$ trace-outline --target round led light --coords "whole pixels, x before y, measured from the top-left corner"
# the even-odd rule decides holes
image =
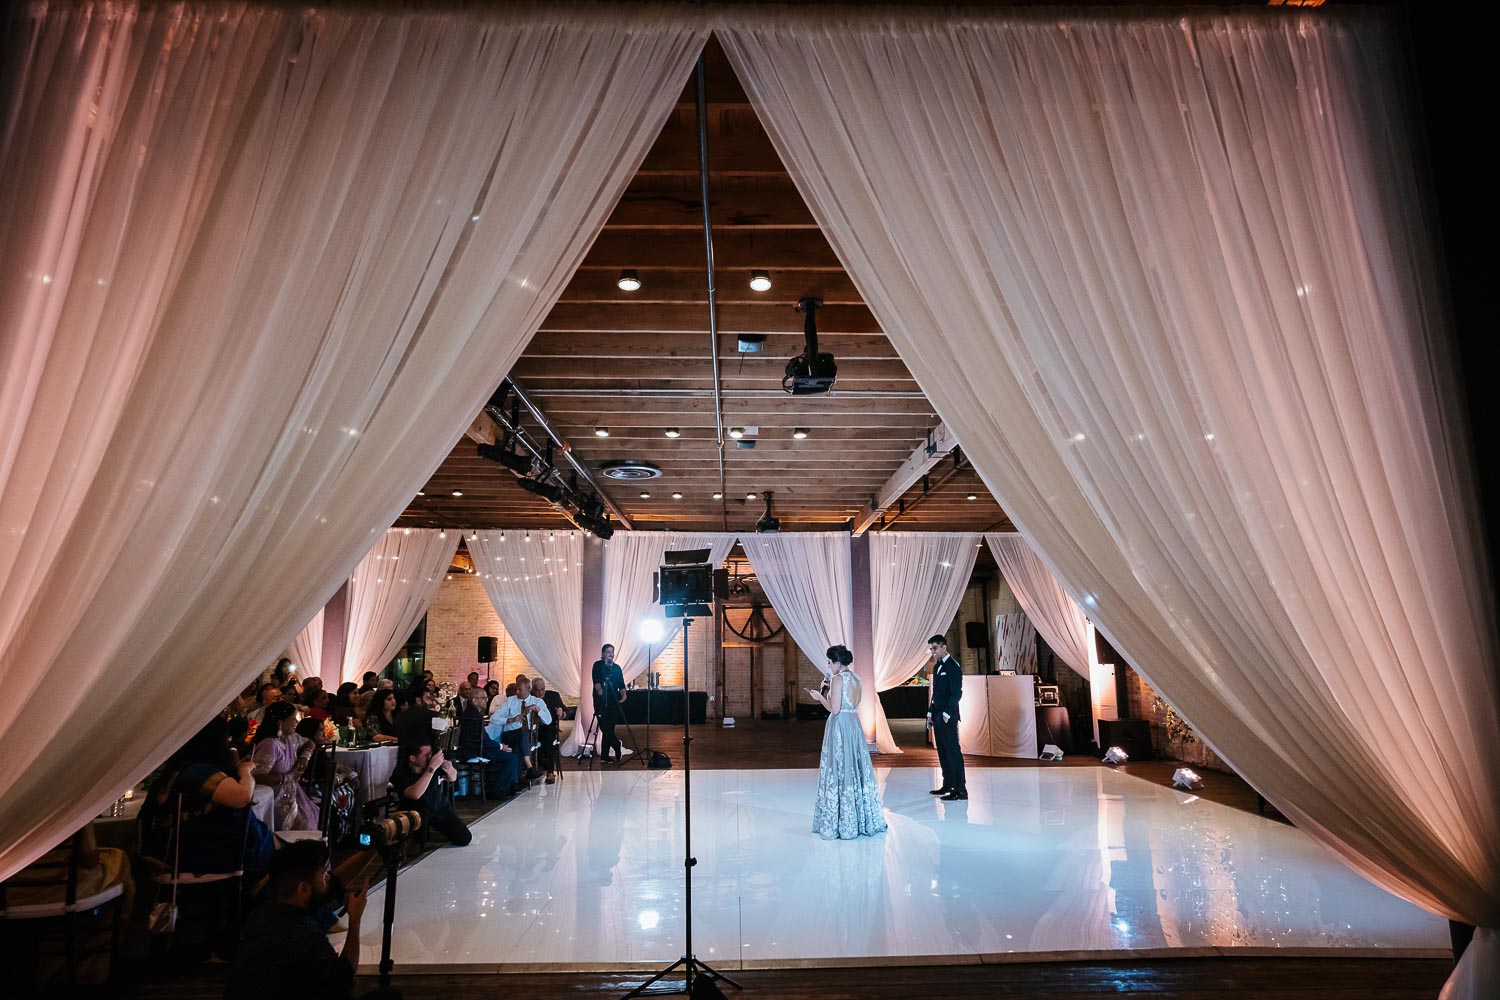
[[[972,493],[967,495],[966,500],[973,501],[977,500],[977,494]]]
[[[756,269],[752,271],[749,284],[752,290],[759,292],[769,291],[772,286],[768,271],[763,269]]]
[[[607,427],[601,427],[595,427],[594,433],[596,437],[609,437],[609,431]]]
[[[635,269],[623,269],[617,281],[617,285],[622,291],[633,292],[639,290],[643,284]]]
[[[796,439],[800,440],[805,439],[809,436],[809,431],[805,428],[799,428],[794,429],[792,436]]]
[[[737,440],[744,437],[744,429],[741,427],[731,427],[728,432],[730,437]]]
[[[664,431],[664,435],[668,438],[675,439],[681,436],[680,430],[676,428],[668,428]]]

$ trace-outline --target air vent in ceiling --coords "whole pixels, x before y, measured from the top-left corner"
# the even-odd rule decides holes
[[[620,481],[639,481],[659,478],[662,474],[660,468],[648,462],[627,459],[607,462],[601,466],[600,471],[605,478]]]

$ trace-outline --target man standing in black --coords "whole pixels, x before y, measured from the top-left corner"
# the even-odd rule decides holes
[[[617,763],[622,759],[621,744],[615,732],[616,723],[623,718],[622,704],[626,694],[622,670],[614,660],[615,648],[612,644],[605,644],[601,650],[601,659],[595,661],[592,668],[593,694],[593,709],[600,728],[600,750],[602,762],[608,762],[612,750]]]
[[[945,636],[938,634],[928,639],[929,651],[935,662],[932,669],[931,700],[927,716],[927,726],[932,729],[943,778],[942,786],[930,794],[941,795],[945,801],[967,800],[964,761],[958,738],[959,704],[962,692],[962,666],[949,655]]]

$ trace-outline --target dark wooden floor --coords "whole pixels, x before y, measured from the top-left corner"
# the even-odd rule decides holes
[[[1130,961],[744,971],[734,975],[746,987],[740,997],[798,1000],[925,1000],[929,998],[1034,997],[1046,1000],[1093,1000],[1097,998],[1168,997],[1183,1000],[1226,1000],[1231,997],[1297,1000],[1433,1000],[1452,967],[1446,959],[1266,958],[1201,958]],[[619,997],[642,982],[642,974],[550,974],[542,975],[396,975],[392,983],[410,998],[536,1000]],[[693,726],[693,769],[738,768],[816,768],[823,726],[816,722],[760,722],[725,731],[711,726]],[[224,967],[209,966],[188,970],[136,969],[130,995],[162,1000],[191,1000],[222,996]],[[925,745],[921,722],[895,719],[891,726],[905,754],[878,758],[880,766],[937,768],[936,753]],[[1196,794],[1231,807],[1256,811],[1256,792],[1234,775],[1202,772],[1206,786]],[[968,767],[1102,767],[1090,757],[1070,757],[1055,763],[969,757]],[[1176,761],[1134,761],[1119,769],[1148,781],[1169,785]],[[671,755],[674,768],[682,767],[682,731],[652,727],[651,744]],[[460,809],[471,820],[489,809],[465,802]],[[374,980],[361,979],[358,990],[374,988]],[[645,745],[645,727],[637,727],[636,738]],[[1268,804],[1266,817],[1281,819]]]

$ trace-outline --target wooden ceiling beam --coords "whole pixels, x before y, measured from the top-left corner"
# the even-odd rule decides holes
[[[708,348],[707,304],[674,304],[643,302],[571,303],[562,301],[551,309],[539,328],[541,333],[701,333],[703,348]],[[799,343],[803,332],[803,316],[796,311],[794,301],[778,299],[761,304],[731,303],[718,305],[717,327],[722,334],[756,333],[766,335],[796,335]],[[882,329],[867,307],[860,305],[827,305],[817,310],[818,335],[883,335]]]
[[[936,417],[928,400],[899,397],[852,397],[833,394],[822,396],[797,396],[778,394],[770,398],[785,404],[774,409],[763,406],[762,399],[727,397],[724,405],[726,416],[734,415],[733,424],[756,424],[771,421],[785,423],[796,417],[828,414],[837,422],[858,415],[922,416]],[[659,417],[663,412],[679,416],[713,411],[713,401],[695,397],[684,398],[673,396],[653,397],[624,396],[612,398],[593,396],[556,395],[548,397],[548,413],[564,422],[588,424],[608,422],[594,419],[593,414],[651,414]],[[572,418],[561,417],[565,413],[575,414]],[[853,422],[845,426],[859,426]]]
[[[744,270],[763,268],[779,271],[800,270],[842,271],[842,267],[827,240],[819,231],[772,231],[732,231],[715,235],[716,270]],[[584,259],[580,268],[614,271],[624,268],[704,268],[703,235],[685,231],[658,232],[620,228],[601,232]]]
[[[510,370],[510,377],[525,380],[527,385],[533,378],[566,378],[579,383],[636,379],[672,380],[677,379],[702,380],[709,365],[709,361],[692,358],[566,358],[521,356]],[[838,358],[838,384],[844,385],[866,381],[910,379],[910,375],[900,358],[866,358],[856,356]],[[779,385],[787,364],[787,359],[760,355],[742,355],[724,364],[720,378],[763,382],[769,386]]]
[[[818,228],[812,214],[795,190],[788,175],[759,177],[754,184],[737,185],[730,198],[719,198],[716,191],[710,196],[716,232],[738,229],[775,229],[810,230]],[[623,227],[654,230],[681,230],[702,232],[703,219],[697,186],[680,182],[675,176],[648,175],[629,185],[604,225],[606,230]]]
[[[689,303],[706,310],[707,296],[704,268],[700,262],[693,266],[656,267],[653,260],[646,266],[626,264],[620,267],[634,267],[643,283],[639,291],[627,292],[617,287],[618,271],[596,267],[576,271],[564,290],[559,303],[617,303],[635,306],[656,303],[676,304]],[[766,267],[774,286],[764,293],[749,289],[750,269],[718,268],[715,273],[716,298],[720,305],[786,305],[807,296],[822,298],[826,308],[843,305],[863,305],[863,299],[846,273],[841,270],[786,270],[772,266]],[[650,238],[646,230],[632,230],[636,239]],[[706,324],[706,311],[700,321]]]

